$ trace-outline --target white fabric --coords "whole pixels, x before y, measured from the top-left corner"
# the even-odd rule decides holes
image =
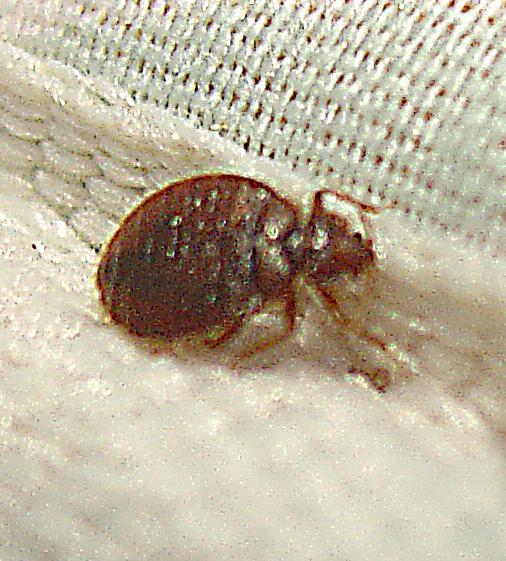
[[[370,559],[503,559],[506,548],[504,435],[506,428],[505,102],[504,7],[501,2],[157,2],[74,2],[4,2],[0,9],[0,174],[0,311],[2,316],[0,346],[0,557],[8,559]],[[186,364],[164,355],[150,355],[103,321],[92,284],[97,251],[131,205],[175,178],[209,170],[226,170],[262,179],[303,205],[317,188],[332,188],[378,206],[399,205],[372,220],[371,230],[380,255],[380,271],[372,292],[357,309],[353,294],[342,304],[390,347],[385,355],[342,332],[313,302],[302,308],[306,317],[292,343],[282,348],[278,367],[237,376],[218,365]],[[391,370],[394,384],[382,398],[347,382],[346,372],[376,364]]]

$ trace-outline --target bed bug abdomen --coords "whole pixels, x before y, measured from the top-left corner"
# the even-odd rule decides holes
[[[232,175],[200,176],[173,184],[150,196],[128,215],[107,245],[98,268],[97,284],[102,302],[112,319],[133,333],[147,337],[162,337],[170,340],[194,336],[204,336],[217,328],[225,331],[237,329],[246,317],[261,307],[266,300],[286,290],[294,274],[289,258],[283,248],[284,241],[295,227],[296,215],[294,208],[265,185],[253,180]]]

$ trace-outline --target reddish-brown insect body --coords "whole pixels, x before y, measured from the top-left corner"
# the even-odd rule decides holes
[[[332,299],[326,288],[327,283],[342,274],[357,275],[375,261],[371,241],[353,230],[348,220],[325,209],[322,200],[327,191],[320,191],[315,194],[310,218],[302,220],[296,206],[261,182],[239,176],[222,174],[194,177],[168,186],[144,200],[125,220],[106,247],[98,268],[97,283],[102,302],[113,320],[138,336],[161,338],[171,341],[196,337],[211,345],[226,341],[240,328],[248,317],[262,309],[266,303],[278,300],[284,304],[287,333],[294,329],[296,311],[294,279],[302,274],[328,301]]]

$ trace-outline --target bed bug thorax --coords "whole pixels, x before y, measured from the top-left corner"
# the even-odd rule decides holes
[[[246,319],[274,301],[280,302],[284,310],[285,329],[281,336],[273,337],[247,352],[253,352],[274,344],[294,330],[296,314],[295,279],[304,278],[329,304],[334,300],[327,288],[329,282],[343,275],[358,276],[375,262],[375,252],[363,226],[362,212],[372,209],[358,203],[350,205],[350,198],[328,191],[318,191],[314,195],[310,211],[306,212],[265,184],[252,179],[228,174],[195,177],[174,183],[149,196],[127,216],[106,246],[98,266],[97,285],[102,303],[112,320],[138,336],[174,341],[191,338],[211,347],[227,341],[241,329]]]

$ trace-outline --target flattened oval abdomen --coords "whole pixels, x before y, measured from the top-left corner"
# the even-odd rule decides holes
[[[259,182],[230,175],[217,175],[190,179],[170,186],[149,197],[127,217],[107,246],[99,265],[97,283],[102,301],[113,320],[127,328],[130,332],[143,336],[160,336],[170,339],[203,334],[214,328],[236,324],[261,305],[263,297],[255,281],[255,242],[267,204],[274,195]]]

